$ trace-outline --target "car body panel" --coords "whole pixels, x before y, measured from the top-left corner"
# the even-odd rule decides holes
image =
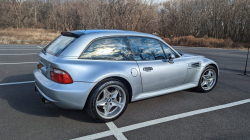
[[[171,64],[167,61],[169,60],[165,60],[145,61],[137,61],[138,64],[141,72],[142,82],[143,88],[143,92],[146,92],[156,90],[173,87],[175,86],[184,84],[186,78],[187,72],[187,66],[185,60],[181,59],[183,58],[178,58],[177,60],[176,58],[173,64]],[[142,70],[146,67],[151,67],[154,69],[150,71],[148,71]]]
[[[134,95],[131,100],[132,101],[136,101],[140,100],[154,97],[163,95],[171,93],[178,91],[187,89],[192,88],[197,86],[197,84],[195,83],[188,83],[180,85],[173,87],[168,88],[152,91],[146,92],[140,93],[142,94]]]
[[[132,93],[131,101],[135,101],[170,93],[190,88],[197,86],[201,75],[205,67],[212,64],[216,66],[219,72],[218,65],[214,61],[202,56],[187,54],[183,54],[182,56],[175,50],[161,39],[159,37],[149,34],[129,31],[113,30],[89,30],[85,31],[71,31],[82,35],[66,48],[58,57],[42,51],[38,53],[39,59],[39,63],[41,63],[45,66],[40,70],[38,69],[34,71],[35,83],[41,94],[48,100],[56,104],[57,106],[68,109],[81,109],[83,108],[88,97],[95,86],[101,81],[107,78],[119,77],[127,81],[131,87]],[[104,37],[113,37],[115,36],[140,36],[154,38],[164,43],[180,57],[173,60],[173,64],[169,63],[168,60],[138,61],[124,61],[79,59],[79,57],[86,48],[96,39]],[[59,84],[50,79],[50,72],[54,68],[60,69],[69,73],[73,80],[73,84]],[[153,70],[149,72],[143,70],[144,67],[153,67]]]
[[[60,107],[66,109],[75,109],[79,110],[83,109],[84,106],[88,96],[89,91],[95,86],[95,83],[79,82],[75,82],[71,84],[60,84],[50,80],[41,73],[39,69],[38,69],[33,72],[35,78],[35,82],[36,86],[39,91],[46,99]]]

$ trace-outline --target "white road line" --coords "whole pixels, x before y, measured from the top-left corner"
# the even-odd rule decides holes
[[[183,118],[200,114],[209,112],[218,110],[232,107],[248,103],[250,103],[250,99],[246,99],[244,100],[243,100],[226,104],[202,109],[197,110],[188,112],[175,115],[162,118],[149,121],[144,122],[131,125],[119,128],[117,128],[116,132],[117,130],[120,134],[121,133],[141,128],[149,126],[166,122]],[[82,137],[81,137],[76,140],[83,140],[84,138],[95,139],[98,135],[98,139],[99,138],[110,136],[110,134],[104,134],[104,132],[100,132],[102,133],[98,133]],[[100,134],[102,134],[102,137],[100,137]],[[107,132],[109,131],[104,131]]]
[[[101,138],[113,135],[113,133],[109,130],[110,131],[101,132],[99,133],[86,136],[74,139],[71,140],[92,140]]]
[[[117,139],[118,140],[127,140],[127,139],[123,134],[116,126],[113,122],[109,122],[105,124],[109,127],[109,128],[113,134]]]
[[[24,54],[0,54],[1,55],[34,55],[38,53],[26,53]]]
[[[35,81],[26,81],[24,82],[20,82],[6,83],[0,83],[0,86],[5,85],[11,85],[20,84],[29,83],[33,83]]]
[[[43,49],[43,47],[37,46],[39,48]]]
[[[235,102],[222,105],[211,107],[203,109],[192,111],[176,115],[171,116],[158,119],[153,120],[140,123],[124,127],[120,128],[121,133],[122,132],[125,132],[137,129],[144,127],[153,125],[170,121],[174,120],[191,116],[195,115],[209,112],[213,111],[227,108],[243,104],[248,103],[250,102],[250,99],[245,99],[247,100],[243,100]]]
[[[20,62],[18,63],[0,63],[0,65],[6,65],[19,64],[34,64],[39,62]]]

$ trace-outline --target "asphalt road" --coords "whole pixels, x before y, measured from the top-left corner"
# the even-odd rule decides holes
[[[246,51],[203,48],[183,47],[179,46],[173,47],[183,53],[190,53],[203,55],[216,61],[220,68],[219,80],[214,90],[209,93],[198,93],[193,90],[187,90],[153,98],[136,102],[130,103],[123,115],[112,123],[114,127],[110,127],[110,124],[100,123],[95,122],[87,115],[85,111],[65,110],[50,104],[44,105],[41,100],[42,96],[37,92],[34,91],[33,77],[32,73],[36,66],[37,58],[36,53],[41,50],[36,45],[0,45],[0,140],[27,139],[69,139],[80,138],[85,139],[87,135],[100,136],[100,139],[130,139],[128,140],[140,139],[150,140],[169,139],[250,139],[250,77],[238,75],[239,73],[243,73],[246,57]],[[250,75],[250,62],[247,71]],[[30,81],[32,83],[16,83]],[[195,112],[197,114],[190,115]],[[246,103],[241,103],[247,101]]]

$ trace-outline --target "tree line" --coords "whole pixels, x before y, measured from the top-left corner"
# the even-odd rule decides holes
[[[152,33],[156,30],[162,37],[175,37],[192,35],[197,38],[204,37],[213,37],[219,39],[225,39],[229,38],[236,42],[250,42],[250,0],[170,0],[160,3],[153,0],[0,0],[0,28],[37,28],[52,29],[60,31],[84,29],[83,23],[88,29],[118,29]]]

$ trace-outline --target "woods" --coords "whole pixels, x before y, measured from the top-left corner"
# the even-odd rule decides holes
[[[164,36],[168,36],[172,35],[177,36],[185,36],[192,35],[195,37],[205,37],[203,36],[213,37],[217,39],[224,39],[231,38],[233,41],[248,42],[250,41],[250,0],[180,0],[176,1],[172,1],[164,3],[159,15],[160,19],[159,25],[159,29]]]
[[[157,30],[161,36],[166,37],[178,37],[191,35],[197,38],[210,37],[218,39],[225,39],[229,38],[236,42],[250,42],[250,0],[171,0],[160,3],[152,0],[0,0],[0,28],[36,28],[51,29],[59,31],[84,29],[82,23],[89,29],[118,29],[152,33]]]

